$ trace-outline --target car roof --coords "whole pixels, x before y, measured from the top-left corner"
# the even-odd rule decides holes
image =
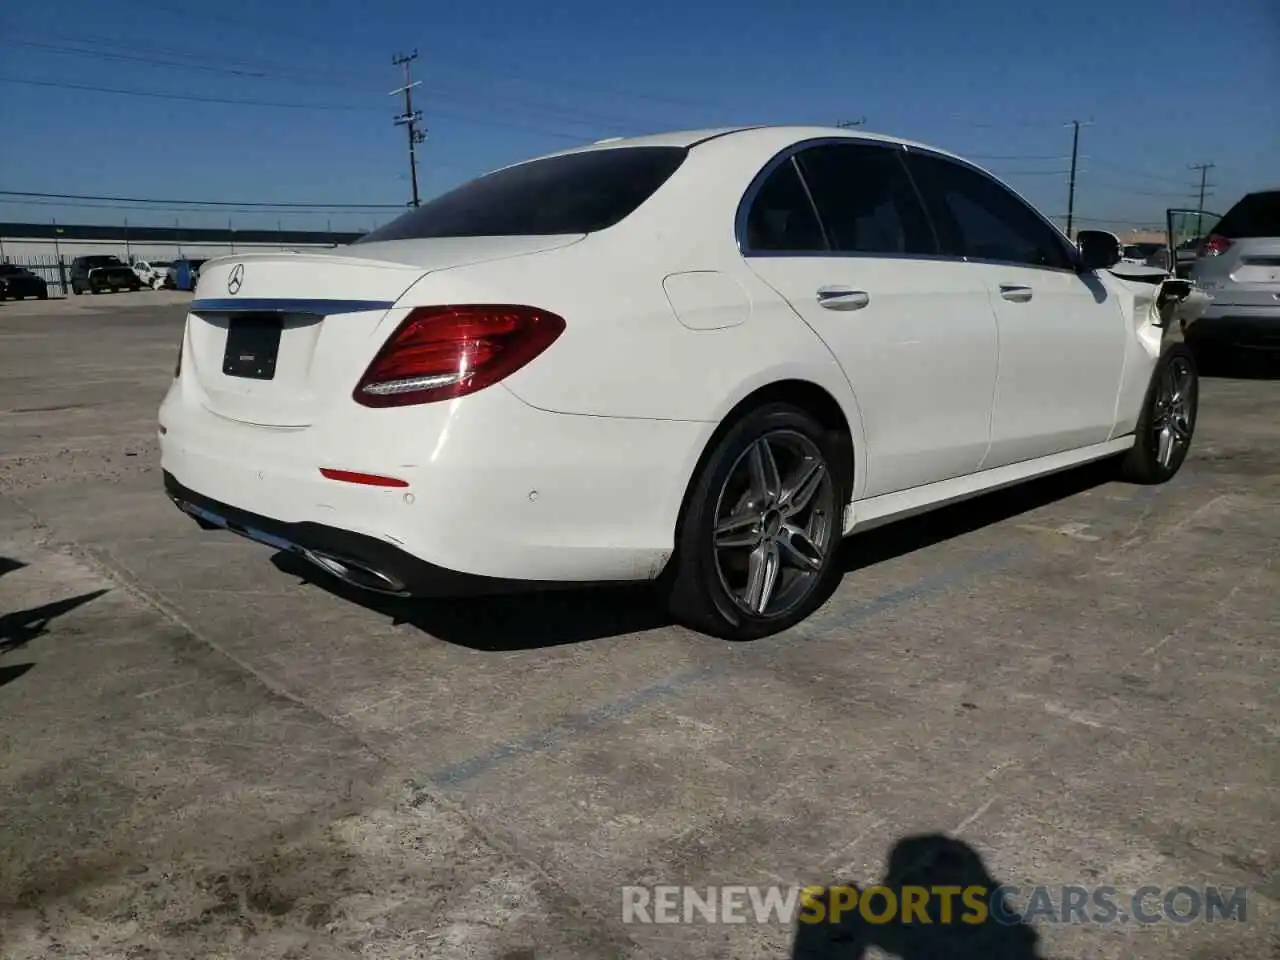
[[[722,127],[657,133],[633,137],[615,137],[554,152],[534,159],[611,149],[638,147],[667,147],[694,148],[714,140],[719,148],[740,146],[746,149],[779,148],[787,143],[820,138],[834,138],[881,142],[921,148],[959,159],[963,158],[937,147],[884,134],[853,128],[813,125],[765,125]]]

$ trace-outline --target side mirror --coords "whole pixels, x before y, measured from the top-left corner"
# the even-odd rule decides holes
[[[1077,233],[1077,245],[1081,255],[1082,267],[1087,270],[1099,270],[1109,268],[1122,260],[1122,248],[1119,238],[1110,232],[1094,230],[1082,230]]]

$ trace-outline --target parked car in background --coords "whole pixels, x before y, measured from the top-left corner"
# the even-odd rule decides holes
[[[1194,262],[1190,265],[1189,278],[1212,299],[1203,315],[1188,329],[1188,339],[1202,351],[1220,347],[1236,347],[1280,349],[1280,188],[1249,193],[1237,202],[1198,245]]]
[[[96,294],[107,291],[116,292],[123,289],[137,291],[141,289],[141,281],[131,268],[125,264],[117,257],[109,255],[76,257],[71,264],[70,281],[73,294],[78,295],[87,292]]]
[[[1152,258],[1156,256],[1165,248],[1164,244],[1157,242],[1146,242],[1144,243],[1133,243],[1124,245],[1122,252],[1122,262],[1134,264],[1148,265],[1152,262]]]
[[[194,290],[198,281],[200,268],[208,259],[195,259],[181,258],[172,262],[167,269],[164,286],[171,289],[190,291]]]
[[[596,581],[655,580],[678,621],[726,639],[760,638],[800,621],[822,603],[841,570],[836,551],[845,535],[1085,462],[1114,458],[1120,477],[1158,484],[1177,474],[1191,444],[1197,409],[1197,372],[1186,345],[1164,336],[1192,291],[1189,281],[1130,282],[1112,272],[1122,252],[1114,234],[1081,230],[1077,244],[997,178],[952,153],[845,129],[764,127],[677,133],[602,143],[508,167],[455,188],[341,249],[242,253],[209,261],[190,307],[174,380],[159,412],[161,462],[167,495],[205,529],[223,528],[296,555],[349,585],[401,597]]]
[[[168,269],[170,265],[170,261],[146,260],[134,260],[132,268],[144,285],[148,286],[155,290],[164,287]]]
[[[40,299],[48,299],[47,282],[28,269],[10,264],[0,264],[0,300],[33,297]]]

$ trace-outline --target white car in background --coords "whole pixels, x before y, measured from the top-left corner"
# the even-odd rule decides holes
[[[301,557],[349,584],[402,597],[567,582],[657,580],[679,621],[724,638],[757,638],[796,623],[819,605],[837,574],[840,539],[872,526],[1085,462],[1115,457],[1121,475],[1144,484],[1169,480],[1186,457],[1197,417],[1197,372],[1188,350],[1164,335],[1190,284],[1128,282],[1107,271],[1121,256],[1114,235],[1084,230],[1077,246],[1003,183],[959,157],[917,144],[843,129],[759,127],[662,135],[602,143],[512,166],[460,186],[340,250],[230,255],[204,264],[189,312],[176,376],[158,415],[166,492],[205,528],[224,528]]]
[[[164,286],[169,266],[169,261],[160,261],[134,260],[131,265],[134,272],[142,282],[153,289],[160,289]]]

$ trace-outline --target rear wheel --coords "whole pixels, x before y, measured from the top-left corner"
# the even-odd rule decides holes
[[[722,435],[703,463],[687,496],[674,557],[666,574],[669,607],[675,619],[697,630],[727,639],[746,640],[777,633],[807,617],[825,599],[836,569],[835,557],[842,535],[843,508],[850,485],[841,464],[845,462],[836,437],[802,409],[786,403],[769,403],[746,414]]]
[[[1193,353],[1185,344],[1177,343],[1169,346],[1160,358],[1152,377],[1137,426],[1134,445],[1120,461],[1120,477],[1130,482],[1152,485],[1166,482],[1178,472],[1189,450],[1194,431],[1198,409],[1198,374]]]

